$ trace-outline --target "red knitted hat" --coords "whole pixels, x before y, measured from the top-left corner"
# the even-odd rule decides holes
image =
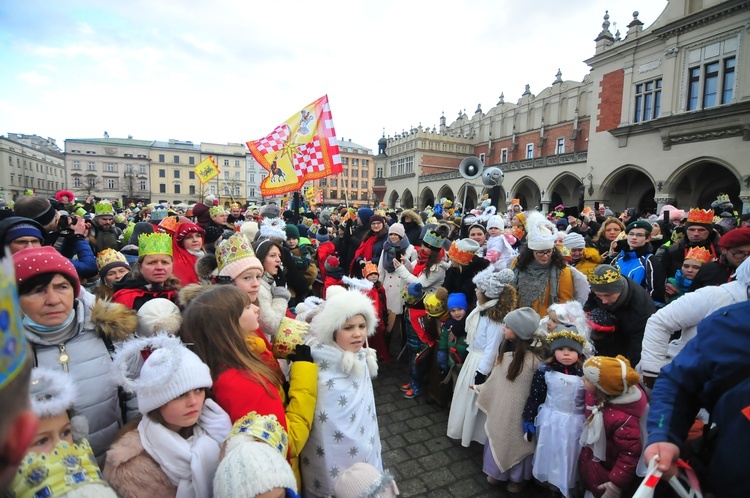
[[[13,259],[15,267],[16,283],[19,285],[33,277],[40,275],[52,273],[60,273],[74,283],[74,296],[78,297],[80,290],[80,282],[76,270],[71,261],[63,256],[50,246],[45,246],[41,247],[28,247],[13,254]]]

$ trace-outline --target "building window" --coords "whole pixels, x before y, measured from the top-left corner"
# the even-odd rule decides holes
[[[139,190],[146,190],[146,182],[145,180],[141,180],[139,183]]]
[[[384,170],[383,172],[383,167],[378,167],[376,170],[376,178],[383,178]]]
[[[179,179],[180,177],[180,171],[179,169],[175,169],[174,171],[173,169],[173,176],[175,179]]]
[[[88,178],[88,186],[92,188],[96,188],[97,184],[97,178],[95,177],[92,177]]]
[[[358,166],[359,164],[359,159],[357,158],[352,158],[351,165],[354,166]]]
[[[502,148],[504,149],[501,149],[500,159],[500,163],[507,163],[508,161],[508,149],[506,148]]]
[[[479,158],[482,164],[484,165],[485,163],[485,159],[486,157],[485,153],[480,153]]]
[[[351,183],[351,187],[354,188],[358,188],[358,181],[356,180],[352,180]]]
[[[635,106],[634,123],[656,119],[660,113],[661,98],[662,79],[636,84],[635,89]]]
[[[195,158],[192,156],[188,158],[189,162],[190,165],[194,165],[195,163]]]
[[[166,184],[162,183],[160,184],[159,185],[159,193],[166,193]]]
[[[255,196],[255,192],[254,188],[250,188],[248,192],[248,194],[250,197],[254,197]]]
[[[230,187],[225,185],[223,191],[224,191],[224,195],[228,196],[229,195],[230,195]]]
[[[225,159],[224,158],[223,165],[228,167],[229,165],[229,159]]]
[[[141,174],[145,174],[147,173],[146,169],[146,165],[140,165],[139,168],[139,173]]]
[[[196,190],[195,185],[190,185],[189,188],[189,193],[190,195],[194,195],[196,194]]]
[[[350,196],[350,200],[358,200],[358,196],[357,192],[352,192],[348,195]]]
[[[237,197],[241,195],[241,186],[237,186],[237,184],[234,188],[234,195]]]
[[[80,161],[76,161],[78,160],[74,161],[73,162],[73,170],[80,170]],[[10,157],[11,161],[11,165],[12,164],[12,160]]]
[[[210,184],[209,189],[210,194],[215,195],[216,195],[216,187],[215,185],[211,185]]]
[[[237,180],[241,179],[240,178],[240,172],[236,171],[235,171],[234,175],[234,179]]]
[[[165,155],[163,154],[159,154],[159,162],[164,163],[165,161]]]
[[[225,171],[223,176],[225,180],[229,180],[229,172],[227,171]]]
[[[88,170],[93,171],[95,171],[96,170],[95,163],[93,162],[88,162]]]
[[[196,172],[192,171],[187,172],[189,173],[189,178],[190,180],[194,180],[195,178],[195,173]]]
[[[133,156],[133,154],[126,153],[125,155],[124,153],[124,157],[128,157],[132,158]]]
[[[181,192],[181,185],[179,184],[175,184],[173,185],[174,189],[174,193],[176,194],[180,194]]]
[[[368,188],[368,182],[366,180],[362,180],[364,181],[361,181],[361,188],[366,189]]]
[[[733,100],[734,96],[736,61],[736,55],[740,39],[736,36],[731,38],[688,51],[686,55],[688,63],[686,78],[687,82],[687,91],[686,106],[688,111],[703,109],[729,103]]]
[[[159,169],[159,177],[161,178],[165,178],[166,176],[166,170],[164,169]]]
[[[173,161],[175,164],[179,164],[180,160],[179,156],[178,155],[174,155],[176,156],[173,156]]]
[[[556,144],[556,153],[557,155],[564,154],[565,150],[565,139],[561,137],[557,139]]]
[[[113,179],[107,179],[107,188],[110,189],[114,189],[115,187],[115,180]]]
[[[347,157],[341,157],[342,165],[348,165],[349,163],[349,158]]]
[[[339,186],[338,185],[338,180],[336,179],[331,179],[330,184],[330,186],[335,187]]]
[[[369,175],[369,170],[365,168],[364,167],[361,171],[361,177],[363,178],[367,178]]]
[[[132,173],[133,169],[132,164],[126,164],[125,167],[125,172],[128,173]]]
[[[106,169],[107,167],[107,172],[113,172],[115,171],[115,167],[114,163],[107,163]]]
[[[330,193],[330,198],[332,199],[336,199],[337,197],[337,190],[331,190]]]
[[[369,160],[367,159],[363,159],[362,162],[362,166],[366,167],[369,166]]]
[[[240,167],[240,160],[235,160],[235,165],[233,166],[237,167]]]
[[[256,182],[255,181],[255,177],[254,173],[249,173],[248,176],[248,181],[252,183]]]
[[[724,70],[722,88],[722,95],[721,104],[726,104],[732,101],[735,82],[735,58],[733,57],[724,60]]]
[[[82,186],[81,179],[80,177],[74,177],[73,180],[73,185],[75,188],[79,188]],[[12,183],[12,180],[11,181]]]
[[[533,143],[530,143],[526,145],[526,159],[533,159],[534,147]]]
[[[359,171],[355,169],[352,169],[351,172],[351,176],[354,177],[358,177],[359,175]]]

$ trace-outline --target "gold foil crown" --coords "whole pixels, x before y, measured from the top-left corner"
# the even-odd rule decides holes
[[[684,260],[693,259],[705,263],[712,262],[713,258],[710,252],[706,249],[702,247],[692,247],[685,255]]]
[[[600,285],[614,283],[620,280],[621,274],[618,268],[614,267],[607,270],[604,274],[600,275],[596,275],[594,269],[588,273],[588,280],[590,284],[595,285]]]
[[[550,345],[555,339],[566,338],[571,339],[581,343],[582,347],[586,345],[586,340],[582,336],[577,333],[570,330],[561,330],[563,331],[558,331],[548,334],[546,340]]]
[[[159,254],[172,256],[172,240],[170,235],[165,233],[153,233],[140,235],[138,239],[139,257]]]
[[[127,261],[126,257],[120,252],[110,248],[108,248],[98,253],[96,261],[99,270],[112,263],[124,263],[128,266],[130,266]]]
[[[276,416],[272,414],[266,415],[261,415],[254,411],[252,411],[235,422],[227,439],[231,438],[238,435],[244,435],[269,444],[279,452],[283,458],[287,459],[288,439],[286,431],[278,421]]]
[[[81,444],[70,444],[62,440],[55,446],[50,454],[38,454],[34,452],[28,452],[21,463],[11,486],[11,491],[10,495],[18,498],[48,497],[59,496],[81,487],[97,483],[105,484],[102,474],[98,466],[91,447],[85,439]]]

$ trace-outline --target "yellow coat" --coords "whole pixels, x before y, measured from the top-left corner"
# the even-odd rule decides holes
[[[589,272],[593,270],[597,265],[601,264],[602,260],[601,256],[599,253],[598,249],[591,247],[585,247],[582,258],[574,265],[576,269],[588,277]]]
[[[284,401],[288,429],[290,462],[296,478],[298,489],[302,490],[299,463],[299,457],[309,437],[313,421],[317,397],[317,388],[318,366],[311,362],[302,361],[291,363],[289,391],[287,395],[281,390]]]

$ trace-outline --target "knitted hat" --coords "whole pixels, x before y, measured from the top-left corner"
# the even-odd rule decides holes
[[[334,271],[336,271],[340,266],[340,262],[338,257],[334,255],[330,255],[326,260],[324,264],[325,269],[329,272]]]
[[[723,248],[732,248],[746,245],[750,245],[750,228],[745,227],[743,228],[736,228],[731,230],[720,238],[718,242],[718,245]]]
[[[249,241],[254,241],[259,230],[259,226],[257,222],[248,220],[243,223],[240,228],[240,232],[246,236]]]
[[[513,271],[509,269],[505,269],[497,271],[491,266],[476,274],[472,281],[477,287],[487,298],[494,299],[499,297],[505,287],[513,282],[515,277]]]
[[[533,211],[528,214],[526,225],[527,231],[527,247],[533,251],[553,249],[557,233],[557,228],[538,211]]]
[[[299,239],[300,237],[300,232],[297,226],[296,226],[292,224],[287,224],[285,228],[285,232],[287,240],[290,239]]]
[[[424,300],[425,309],[428,315],[432,317],[441,317],[447,314],[449,310],[447,306],[448,291],[444,287],[439,287],[435,292],[426,294]]]
[[[370,275],[374,273],[379,274],[378,266],[371,262],[367,262],[364,266],[362,273],[363,277],[366,278]]]
[[[575,351],[580,355],[581,354],[586,343],[585,338],[581,336],[575,326],[567,326],[559,325],[554,328],[553,332],[547,336],[547,340],[550,346],[551,352],[564,347],[567,347]]]
[[[114,365],[120,377],[120,382],[127,391],[137,393],[138,407],[140,412],[145,415],[189,391],[199,388],[210,388],[212,384],[211,374],[208,367],[192,352],[185,347],[178,338],[164,334],[148,338],[134,338],[127,340],[115,354]],[[143,350],[151,351],[141,368],[139,378],[129,378],[131,365],[137,364]]]
[[[365,462],[357,462],[339,475],[334,484],[334,491],[333,495],[337,498],[395,498],[399,493],[398,488],[393,478],[387,470],[382,474],[373,466]]]
[[[567,219],[565,218],[560,218],[556,220],[555,219],[555,224],[558,229],[558,230],[563,231],[568,227],[569,223]]]
[[[327,227],[322,227],[317,231],[316,232],[315,237],[318,242],[323,243],[330,241],[330,238]]]
[[[422,284],[417,282],[418,283],[413,283],[403,287],[401,294],[402,299],[407,306],[413,306],[421,301],[425,294],[423,289]]]
[[[449,311],[455,308],[458,308],[464,310],[468,310],[468,301],[466,295],[463,293],[451,293],[448,297],[447,303],[447,307]]]
[[[499,228],[500,230],[504,230],[505,226],[504,220],[502,216],[498,215],[493,215],[488,220],[486,225],[487,231],[491,228]]]
[[[285,220],[286,221],[290,221],[294,216],[294,211],[290,210],[286,210],[281,214],[281,218]]]
[[[375,215],[371,216],[368,224],[370,225],[374,222],[379,222],[385,225],[385,221],[384,217],[378,214],[373,214]]]
[[[318,216],[319,221],[321,225],[326,226],[330,224],[331,222],[331,214],[330,210],[326,209],[322,209],[324,210],[321,210]]]
[[[588,281],[591,287],[591,291],[595,292],[610,293],[616,293],[621,292],[625,289],[626,283],[620,272],[619,268],[610,265],[600,264],[591,271],[588,276]]]
[[[583,369],[584,377],[599,390],[608,395],[613,396],[618,396],[624,393],[629,388],[639,382],[640,378],[638,374],[631,366],[627,358],[621,355],[614,358],[602,356],[595,356],[585,361]]]
[[[32,220],[24,220],[6,229],[4,244],[7,244],[19,238],[28,236],[36,238],[43,242],[44,238],[40,226]]]
[[[626,235],[631,230],[635,228],[644,229],[646,232],[647,237],[651,234],[653,227],[648,221],[644,220],[635,220],[627,225],[625,231]]]
[[[585,241],[584,237],[580,234],[575,232],[571,232],[566,235],[563,239],[563,244],[565,248],[570,249],[585,249]]]
[[[260,238],[276,238],[286,240],[286,225],[281,218],[267,218],[264,219],[260,228]]]
[[[586,318],[587,324],[591,327],[592,331],[602,334],[606,334],[614,332],[616,328],[616,318],[614,314],[602,308],[595,308],[586,314]]]
[[[281,208],[276,204],[272,202],[263,205],[260,209],[259,214],[264,218],[278,218],[281,213]]]
[[[32,369],[30,387],[31,410],[40,418],[49,418],[57,416],[72,408],[76,395],[76,386],[70,375],[59,370],[55,370],[48,368],[36,367]]]
[[[450,259],[460,265],[465,266],[471,262],[475,254],[480,248],[480,244],[472,239],[466,238],[452,242],[448,252],[448,255]]]
[[[110,270],[118,267],[122,267],[131,270],[130,266],[124,254],[111,248],[108,248],[98,253],[96,260],[99,271],[99,276],[103,279]]]
[[[522,340],[529,340],[537,329],[540,322],[540,317],[531,307],[522,307],[510,312],[505,316],[504,323],[516,336]]]
[[[211,244],[215,242],[221,238],[224,230],[220,227],[212,224],[208,225],[204,228],[205,232],[204,240],[205,244]]]
[[[135,223],[130,236],[127,242],[128,245],[138,245],[138,239],[142,233],[143,234],[154,233],[155,230],[153,225],[149,222],[139,222]]]
[[[405,227],[400,223],[395,223],[389,227],[388,234],[395,234],[401,237],[401,239],[405,238],[406,236],[405,231]]]
[[[179,307],[170,300],[163,298],[154,298],[144,303],[137,312],[137,333],[138,337],[145,338],[151,337],[161,333],[171,334],[175,335],[179,331],[181,324],[181,315]]]
[[[78,297],[80,290],[80,283],[78,275],[75,268],[69,259],[64,257],[51,246],[44,246],[40,247],[28,247],[17,252],[12,255],[15,268],[16,283],[20,286],[24,282],[35,276],[52,273],[58,273],[63,275],[72,283],[75,297]]]
[[[357,215],[362,222],[363,226],[369,226],[370,220],[374,214],[373,210],[367,207],[362,207],[357,211]]]
[[[256,268],[262,271],[264,268],[261,261],[257,258],[252,246],[244,235],[240,233],[236,233],[220,244],[216,252],[218,269],[220,276],[229,276],[234,280],[245,271],[251,268]]]
[[[358,315],[364,315],[367,326],[367,336],[373,336],[378,320],[373,303],[365,294],[357,290],[345,290],[336,292],[333,296],[329,293],[322,310],[311,321],[310,333],[317,337],[321,343],[330,345],[335,343],[334,334],[341,329],[346,321]]]
[[[186,236],[193,233],[197,233],[201,235],[201,237],[205,239],[205,230],[199,226],[191,222],[181,222],[177,227],[175,236],[177,243],[181,245]]]
[[[234,436],[226,441],[237,440],[234,447],[227,452],[216,470],[213,485],[213,497],[220,498],[253,497],[276,488],[290,489],[297,493],[297,485],[295,476],[288,462],[278,451],[266,443],[250,437],[240,436]]]

